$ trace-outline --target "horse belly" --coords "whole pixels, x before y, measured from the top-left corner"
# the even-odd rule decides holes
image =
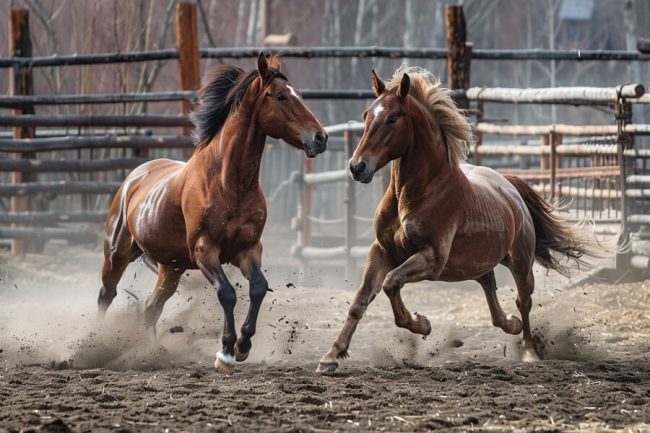
[[[487,231],[476,235],[471,235],[457,234],[453,241],[449,257],[441,275],[440,279],[444,281],[460,281],[477,279],[496,267],[507,254],[510,248],[507,232]]]

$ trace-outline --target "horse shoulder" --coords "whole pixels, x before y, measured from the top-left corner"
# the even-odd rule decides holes
[[[375,211],[373,224],[378,242],[382,247],[387,248],[391,247],[393,243],[393,238],[395,231],[399,228],[398,207],[397,199],[389,188],[384,195]]]

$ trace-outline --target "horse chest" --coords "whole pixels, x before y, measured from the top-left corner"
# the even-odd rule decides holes
[[[260,238],[266,219],[266,209],[260,208],[246,208],[233,207],[211,212],[206,221],[211,237],[224,249],[238,249],[256,243]]]
[[[401,254],[407,256],[412,254],[424,246],[425,242],[424,228],[421,222],[409,218],[399,221],[396,215],[392,220],[390,224],[376,231],[379,243]]]

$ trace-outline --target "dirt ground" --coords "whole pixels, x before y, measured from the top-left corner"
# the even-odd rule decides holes
[[[178,294],[169,301],[159,325],[159,340],[156,344],[142,331],[141,307],[156,277],[139,263],[128,269],[106,321],[99,323],[94,316],[99,279],[100,254],[65,251],[65,258],[30,257],[21,261],[0,255],[0,431],[115,431],[126,432],[271,431],[275,432],[366,431],[650,431],[650,282],[566,288],[568,282],[538,273],[532,320],[546,359],[537,363],[520,363],[518,339],[492,327],[483,294],[477,284],[418,284],[403,290],[406,305],[431,319],[434,332],[424,340],[394,326],[388,301],[381,294],[370,307],[351,343],[351,355],[334,375],[320,376],[313,371],[340,327],[353,294],[352,285],[325,268],[323,288],[305,287],[296,272],[277,272],[271,264],[265,269],[274,291],[265,299],[250,357],[231,377],[219,375],[211,368],[220,337],[221,316],[215,295],[196,272],[184,277]],[[499,297],[507,313],[516,313],[512,280],[500,275]],[[237,306],[237,322],[242,323],[247,306],[245,284]]]

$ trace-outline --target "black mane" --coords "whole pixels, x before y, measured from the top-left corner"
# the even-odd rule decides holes
[[[210,141],[223,127],[230,114],[239,106],[245,94],[258,74],[256,69],[245,73],[241,68],[231,65],[221,65],[214,69],[212,80],[200,90],[200,105],[191,115],[191,119],[195,126],[194,138],[195,144],[199,149],[206,147]],[[273,77],[287,78],[277,69],[268,68]]]

